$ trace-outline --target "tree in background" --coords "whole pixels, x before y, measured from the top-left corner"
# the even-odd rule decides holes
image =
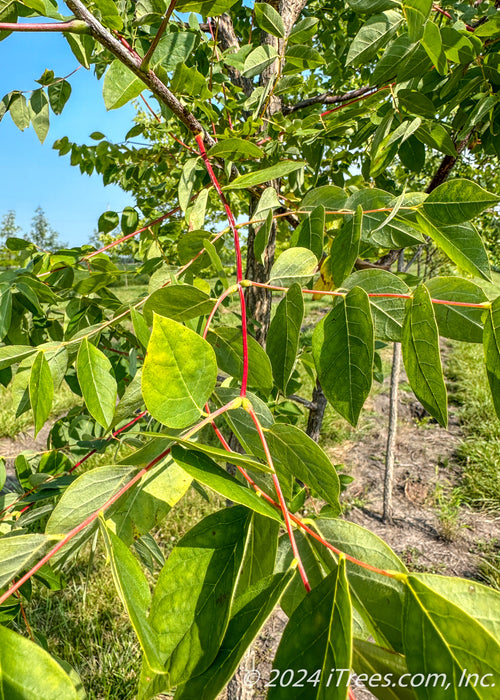
[[[18,237],[21,235],[22,231],[21,227],[16,223],[16,212],[13,210],[9,210],[3,217],[0,226],[0,244],[4,245],[6,240],[10,237]]]
[[[34,244],[41,250],[54,251],[56,248],[65,246],[59,239],[59,235],[51,226],[41,206],[36,209],[32,220],[30,232],[22,236],[27,240]]]

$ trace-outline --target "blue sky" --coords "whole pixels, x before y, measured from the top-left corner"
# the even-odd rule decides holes
[[[41,145],[32,127],[21,132],[13,123],[8,113],[0,123],[0,218],[10,209],[15,210],[18,224],[28,232],[34,211],[39,205],[43,208],[52,226],[60,235],[61,239],[72,245],[85,244],[96,228],[99,215],[107,209],[119,211],[133,203],[130,197],[115,186],[104,187],[99,176],[81,175],[79,168],[71,167],[69,156],[60,157],[52,147],[55,140],[66,135],[70,140],[79,143],[94,143],[88,136],[94,131],[101,131],[112,141],[121,141],[133,123],[134,110],[131,105],[109,112],[105,109],[102,97],[102,81],[97,80],[91,71],[82,68],[70,79],[72,94],[60,117],[50,113],[51,125],[46,141]],[[40,86],[35,82],[46,68],[53,70],[56,76],[65,76],[79,66],[63,36],[58,33],[17,33],[0,42],[0,99],[11,90],[32,90]]]

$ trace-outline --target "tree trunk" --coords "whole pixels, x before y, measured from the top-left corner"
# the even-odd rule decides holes
[[[399,380],[401,360],[401,343],[395,342],[393,348],[393,355],[390,390],[390,406],[385,465],[383,505],[383,520],[391,524],[393,520],[393,501],[392,499],[393,491],[395,453],[395,447],[397,432]]]

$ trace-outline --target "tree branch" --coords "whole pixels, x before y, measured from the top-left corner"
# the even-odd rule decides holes
[[[139,78],[144,82],[145,86],[149,88],[157,98],[167,106],[193,134],[203,133],[205,142],[210,146],[214,145],[214,141],[204,130],[202,125],[194,115],[184,106],[151,69],[145,71],[141,69],[142,59],[134,56],[92,15],[80,0],[66,0],[67,5],[77,18],[84,21],[88,28],[91,35],[103,46],[115,56]]]
[[[167,26],[173,11],[178,0],[171,0],[170,4],[162,21],[158,31],[153,40],[145,56],[141,63],[141,70],[148,70],[150,60]]]
[[[301,101],[293,105],[288,105],[284,107],[282,111],[286,115],[315,104],[339,104],[364,95],[372,91],[376,91],[379,89],[375,86],[366,86],[361,88],[351,91],[342,95],[333,95],[330,93],[323,93]]]
[[[89,34],[89,28],[85,22],[80,20],[72,20],[67,22],[43,23],[0,23],[0,31],[25,32],[65,32],[81,34]]]

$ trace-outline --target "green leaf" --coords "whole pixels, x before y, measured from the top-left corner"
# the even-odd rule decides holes
[[[319,379],[326,397],[337,411],[353,425],[356,425],[361,409],[371,389],[374,348],[374,332],[369,299],[365,291],[357,286],[344,297],[340,299],[326,317],[319,322],[313,334],[312,345],[313,355]]]
[[[460,341],[481,343],[483,339],[483,327],[482,316],[486,310],[442,304],[433,304],[434,311],[440,335],[449,338]],[[432,299],[455,301],[465,303],[481,304],[487,301],[487,297],[482,289],[470,280],[447,276],[430,279],[425,283]]]
[[[491,634],[474,619],[454,604],[428,587],[417,578],[409,575],[403,622],[404,630],[404,644],[409,673],[420,673],[427,677],[433,674],[443,674],[450,685],[444,688],[455,686],[459,691],[461,700],[492,699],[491,686],[500,667],[500,646]],[[423,698],[438,697],[442,692],[430,694],[428,690],[418,688],[417,695]],[[471,674],[476,674],[484,683],[465,682]]]
[[[481,277],[487,281],[491,281],[489,262],[483,241],[472,224],[466,223],[438,227],[424,215],[417,211],[417,221],[421,228],[448,256],[459,268],[475,276]]]
[[[153,329],[142,372],[142,389],[146,406],[153,417],[171,428],[184,428],[198,419],[207,401],[215,386],[217,377],[217,364],[215,354],[209,343],[193,331],[170,319],[153,314]]]
[[[371,16],[366,23],[360,29],[350,46],[346,61],[346,65],[351,65],[354,67],[365,64],[375,57],[378,50],[387,44],[390,39],[397,31],[403,20],[400,14],[393,10],[388,10],[379,14]]]
[[[172,456],[176,463],[190,475],[195,480],[207,486],[227,499],[240,504],[271,519],[281,522],[280,512],[261,497],[252,489],[242,484],[235,478],[206,455],[192,450],[186,450],[178,445],[174,445],[172,449]]]
[[[98,228],[100,232],[107,233],[114,230],[119,224],[119,217],[117,212],[113,211],[106,211],[99,217],[98,222]]]
[[[70,83],[65,80],[59,80],[59,81],[48,86],[48,94],[50,106],[55,114],[58,115],[62,113],[63,109],[71,94],[72,89]]]
[[[42,88],[40,88],[32,93],[28,106],[31,122],[36,133],[42,145],[49,131],[49,104],[47,96]]]
[[[119,31],[123,28],[123,22],[116,3],[112,0],[95,0],[95,4],[100,12],[103,24],[111,29]]]
[[[160,66],[167,71],[173,71],[179,62],[186,61],[194,49],[196,42],[196,35],[192,32],[171,32],[162,37],[154,53],[152,62],[155,69]],[[161,13],[162,15],[166,10],[166,4]]]
[[[403,327],[402,343],[404,366],[411,386],[416,396],[425,408],[443,427],[447,427],[447,395],[443,375],[439,346],[439,336],[434,312],[429,293],[424,285],[420,285],[415,291],[412,298],[407,303],[407,312]]]
[[[307,164],[303,161],[284,160],[264,169],[242,175],[237,177],[228,185],[223,188],[224,190],[231,189],[243,189],[264,183],[276,179],[283,177],[304,167]]]
[[[38,700],[42,698],[46,700],[78,700],[83,696],[77,690],[73,682],[61,665],[46,651],[42,647],[28,639],[3,626],[0,626],[0,693],[3,698],[13,700]]]
[[[109,67],[105,75],[103,85],[103,94],[105,105],[107,110],[117,109],[141,94],[145,87],[144,83],[131,72],[119,59],[115,59]]]
[[[229,9],[235,4],[236,0],[203,0],[200,2],[193,0],[179,0],[176,4],[176,9],[185,12],[195,12],[200,14],[204,17],[215,17],[221,15]]]
[[[291,285],[296,282],[303,286],[309,281],[316,271],[318,266],[318,261],[315,255],[310,250],[300,247],[295,247],[284,250],[274,264],[271,270],[269,283],[272,285],[285,286]]]
[[[353,668],[358,675],[362,674],[368,676],[368,684],[373,691],[380,700],[415,700],[416,696],[411,687],[405,687],[408,670],[404,656],[363,640],[354,639],[353,646]],[[398,680],[405,676],[400,684]]]
[[[264,263],[263,256],[268,244],[273,225],[273,212],[269,210],[265,223],[259,227],[254,239],[254,252],[255,256],[262,264]],[[267,188],[267,190],[273,189],[274,188]]]
[[[414,134],[422,143],[443,153],[456,158],[457,152],[455,146],[446,129],[442,125],[431,122],[423,123]]]
[[[264,219],[268,217],[269,212],[271,212],[275,209],[281,206],[275,188],[271,186],[264,189],[252,217],[253,220]]]
[[[394,7],[398,7],[398,3],[397,0],[348,0],[348,4],[356,13],[367,14],[375,14]]]
[[[224,372],[240,380],[243,375],[243,345],[241,328],[235,327],[227,327],[219,326],[208,332],[207,339],[214,350],[219,368]],[[248,347],[248,382],[250,386],[257,388],[264,394],[268,395],[272,388],[273,380],[271,364],[269,358],[263,349],[254,338],[249,335],[247,339]]]
[[[315,588],[325,577],[329,571],[323,564],[313,544],[310,535],[298,529],[295,533],[296,543],[300,558],[306,571],[311,588]],[[300,576],[295,576],[288,587],[279,605],[289,618],[307,595],[306,591]],[[294,554],[287,534],[283,534],[279,540],[275,568],[275,572],[286,572],[294,563]]]
[[[54,389],[52,376],[48,362],[43,351],[39,351],[36,356],[31,369],[29,383],[29,389],[30,401],[33,412],[35,427],[35,437],[45,423],[50,414],[52,404]]]
[[[234,602],[231,612],[231,617],[220,648],[214,661],[204,673],[189,680],[186,684],[179,687],[176,693],[176,700],[212,700],[217,697],[234,673],[245,652],[252,642],[267,619],[271,614],[296,571],[289,571],[259,581],[246,589]]]
[[[340,490],[339,479],[336,471],[329,458],[320,446],[300,429],[294,426],[281,423],[274,423],[265,433],[269,448],[273,457],[276,461],[276,468],[279,474],[291,475],[310,486],[333,508],[336,513],[340,512],[339,496]]]
[[[114,427],[124,420],[130,421],[130,416],[143,407],[143,401],[141,387],[141,382],[142,368],[139,368],[133,378],[128,385],[124,393],[120,399],[116,407],[112,423],[110,427]]]
[[[95,512],[102,508],[107,501],[135,475],[136,468],[128,466],[102,466],[87,472],[78,477],[66,490],[49,517],[45,531],[47,535],[58,535],[69,532]],[[55,554],[51,561],[55,565],[65,561],[69,556],[77,551],[84,542],[88,540],[97,527],[96,521],[73,537],[71,541]]]
[[[492,302],[485,321],[484,334],[484,347],[486,368],[493,401],[497,415],[500,416],[500,296]]]
[[[207,85],[207,81],[204,75],[195,68],[187,66],[184,62],[179,62],[176,67],[170,85],[170,87],[174,93],[187,95],[193,97],[204,99],[209,99],[212,94]]]
[[[431,21],[428,21],[425,25],[422,37],[420,41],[430,59],[438,72],[442,75],[446,75],[448,71],[448,65],[446,56],[443,48],[441,34],[438,26]]]
[[[295,282],[286,293],[277,308],[269,328],[266,344],[266,351],[270,359],[274,381],[286,397],[287,394],[287,386],[293,371],[298,351],[301,327],[304,316],[304,303],[301,288]]]
[[[229,138],[220,141],[209,149],[208,154],[211,157],[219,157],[231,160],[244,160],[250,158],[260,158],[264,156],[264,152],[252,142],[239,138]],[[271,7],[267,5],[265,7]]]
[[[332,241],[330,252],[330,270],[335,287],[340,287],[346,278],[352,271],[355,262],[358,256],[361,236],[363,217],[363,211],[361,205],[358,205],[355,215],[350,220],[345,223]]]
[[[239,573],[235,599],[245,595],[248,589],[275,573],[275,566],[281,522],[253,512],[248,534],[246,550]],[[232,615],[234,610],[233,606]]]
[[[290,247],[299,247],[308,249],[312,251],[319,261],[323,254],[323,245],[325,222],[325,209],[323,205],[319,205],[305,218],[301,222],[294,232],[290,241]]]
[[[433,574],[413,574],[414,577],[436,592],[449,600],[473,617],[497,639],[500,639],[500,592],[494,589],[481,584],[473,580]]]
[[[149,342],[150,336],[150,332],[147,324],[142,314],[132,307],[131,310],[131,318],[133,325],[134,332],[138,341],[139,341],[144,348],[146,348]]]
[[[195,157],[187,160],[183,166],[181,176],[178,183],[178,192],[179,204],[183,212],[185,213],[189,205],[193,191],[196,178],[196,170],[199,162],[199,158]]]
[[[400,342],[406,306],[406,302],[404,298],[377,296],[370,298],[371,311],[375,328],[375,336],[378,340]],[[361,270],[353,273],[343,283],[342,287],[349,290],[357,286],[362,288],[369,294],[394,294],[409,295],[411,290],[401,279],[394,274],[384,270]]]
[[[267,465],[257,461],[254,457],[230,451],[210,445],[183,439],[178,436],[173,435],[171,439],[177,443],[187,448],[201,452],[216,460],[240,466],[248,470],[255,471],[255,470],[267,473],[271,473],[271,469]]]
[[[351,669],[352,627],[351,602],[346,574],[345,559],[341,559],[337,568],[309,593],[293,613],[284,631],[272,667],[279,670],[279,677],[283,679],[288,668],[292,671],[294,680],[304,668],[308,678],[318,671],[319,684],[307,686],[307,691],[299,694],[311,700],[329,697],[333,700],[346,700],[348,686],[346,673],[342,679],[338,678],[339,669]],[[277,683],[270,687],[267,697],[271,700],[288,700],[290,696],[290,688]]]
[[[319,20],[317,17],[305,17],[294,25],[289,35],[288,40],[288,44],[301,44],[311,39],[316,33]]]
[[[396,75],[397,68],[412,47],[413,45],[406,34],[403,34],[390,43],[384,52],[381,58],[376,65],[372,75],[372,84],[379,85],[383,85]]]
[[[211,298],[206,293],[194,286],[185,284],[179,284],[166,287],[156,290],[148,299],[144,305],[143,313],[147,324],[151,325],[153,321],[153,313],[169,318],[178,322],[186,321],[204,315],[209,314],[212,310],[216,300]]]
[[[402,4],[402,8],[408,24],[410,41],[415,42],[421,38],[424,30],[424,26],[430,15],[432,8],[432,0],[403,0]]]
[[[285,38],[285,29],[283,21],[279,13],[270,5],[266,3],[255,3],[254,8],[256,24],[265,32],[281,39]]]
[[[117,384],[112,372],[112,365],[107,357],[84,336],[78,353],[76,366],[78,379],[87,408],[96,421],[106,429],[111,424],[115,409],[117,389]]]
[[[0,340],[3,340],[9,331],[12,318],[12,293],[9,288],[2,291],[0,298]]]
[[[0,369],[4,369],[20,362],[36,352],[38,350],[28,345],[6,345],[2,348],[0,348]]]
[[[301,203],[301,210],[312,210],[322,204],[326,210],[334,211],[344,209],[348,198],[346,193],[342,188],[331,185],[327,185],[313,189],[306,193]]]
[[[242,408],[229,411],[224,414],[224,418],[246,452],[261,459],[265,459],[264,453],[260,439],[255,430],[255,426],[249,414]],[[250,401],[261,425],[265,428],[273,425],[274,420],[271,412],[265,403],[253,394],[248,393],[247,397]],[[239,388],[221,387],[217,387],[212,397],[216,403],[220,406],[224,405],[241,394]]]
[[[160,463],[149,470],[147,474],[143,476],[139,484],[128,493],[113,510],[110,516],[114,531],[127,545],[131,544],[139,537],[148,533],[162,521],[185,494],[192,482],[191,478],[167,456]],[[166,450],[164,445],[159,454]]]
[[[296,44],[290,46],[287,50],[285,56],[285,65],[283,71],[285,74],[298,71],[312,70],[317,67],[325,64],[326,62],[320,52],[315,49],[303,44]]]
[[[264,44],[252,50],[245,59],[242,74],[243,77],[248,78],[252,78],[259,74],[276,60],[278,56],[276,49],[272,46],[268,44]]]
[[[30,114],[25,96],[20,93],[16,93],[11,99],[9,106],[9,110],[12,120],[17,127],[22,131],[28,127],[30,122]]]
[[[206,517],[188,532],[174,548],[161,572],[154,592],[149,620],[158,637],[160,653],[164,661],[165,687],[175,686],[205,671],[215,659],[227,628],[239,569],[243,556],[246,536],[250,519],[250,511],[240,505],[214,513]]]
[[[42,534],[37,534],[33,533],[0,538],[0,587],[3,588],[6,584],[10,583],[15,576],[24,571],[44,555],[52,545],[56,544],[55,538]]]
[[[454,179],[439,185],[427,198],[422,206],[425,215],[433,222],[439,225],[458,224],[474,218],[487,208],[493,207],[500,202],[500,197],[485,190],[474,182],[464,179]]]
[[[90,63],[93,51],[94,51],[96,44],[95,40],[89,35],[65,33],[64,35],[77,61],[87,69],[90,69]]]
[[[121,220],[121,226],[122,232],[126,235],[130,234],[136,231],[138,224],[138,214],[136,210],[132,207],[129,206],[124,208],[122,213]]]
[[[158,649],[158,639],[148,620],[148,615],[151,602],[151,595],[148,582],[139,564],[126,545],[107,527],[101,523],[101,529],[116,589],[140,643],[141,647],[149,662],[154,668],[161,668],[161,662]]]
[[[347,562],[348,576],[353,604],[360,613],[376,641],[385,647],[401,651],[403,647],[401,625],[401,620],[404,596],[404,587],[399,581],[361,567],[352,562]],[[354,523],[339,519],[320,519],[313,521],[314,528],[331,544],[345,553],[376,568],[387,571],[407,572],[405,566],[385,542],[372,532]],[[334,566],[338,557],[332,558],[325,546],[311,539],[328,568]]]

